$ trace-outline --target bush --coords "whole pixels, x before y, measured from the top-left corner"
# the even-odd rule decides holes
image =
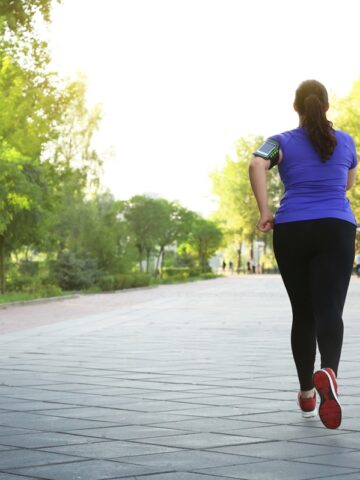
[[[194,267],[189,270],[189,277],[199,277],[197,276],[201,275],[201,271],[199,267]]]
[[[36,293],[37,293],[39,297],[54,297],[62,295],[62,289],[57,285],[52,284],[48,284],[41,287]]]
[[[115,284],[115,280],[114,276],[110,275],[103,275],[105,276],[101,276],[98,280],[97,283],[101,290],[102,291],[113,291],[116,289]]]
[[[218,275],[212,272],[206,272],[208,273],[204,273],[200,275],[201,279],[211,279],[218,278]]]
[[[133,288],[140,287],[149,286],[151,282],[151,276],[147,274],[141,273],[134,273],[130,274],[119,274],[115,276],[115,289],[117,290]]]
[[[183,280],[188,278],[189,276],[190,271],[188,267],[166,267],[162,269],[162,273],[161,277],[165,280],[170,278],[172,279]]]
[[[27,292],[32,293],[39,290],[42,286],[42,279],[38,276],[34,276],[27,274],[22,274],[18,271],[14,269],[9,274],[7,278],[7,290],[15,292]]]
[[[151,276],[147,274],[143,273],[134,273],[136,274],[132,274],[132,287],[142,287],[149,286],[151,283]]]
[[[151,282],[151,276],[147,274],[137,273],[133,273],[131,274],[104,275],[100,277],[97,282],[98,286],[100,287],[101,291],[110,291],[127,289],[139,287],[149,286]]]
[[[64,290],[79,290],[88,288],[96,283],[96,281],[99,275],[95,260],[91,258],[78,258],[73,252],[62,252],[56,261],[52,263],[51,268],[56,283]]]
[[[120,290],[130,288],[133,286],[132,274],[117,274],[116,276],[115,274],[115,279],[114,286],[116,290]]]

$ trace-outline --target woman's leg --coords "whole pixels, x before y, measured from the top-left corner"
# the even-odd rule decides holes
[[[316,327],[312,308],[310,284],[310,259],[309,254],[311,247],[310,237],[308,234],[309,222],[290,222],[274,226],[274,252],[282,278],[290,300],[293,314],[293,319],[291,333],[291,341],[292,351],[298,375],[301,391],[308,391],[313,388],[312,375],[313,376],[316,351]]]
[[[343,324],[342,315],[348,288],[353,268],[356,229],[354,225],[345,221],[334,219],[324,219],[316,225],[317,232],[314,232],[314,237],[319,239],[318,249],[311,261],[311,285],[313,310],[316,322],[317,340],[321,358],[321,368],[331,368],[337,374],[343,339]]]

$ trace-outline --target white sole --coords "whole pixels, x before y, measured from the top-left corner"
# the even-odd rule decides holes
[[[318,413],[317,408],[316,409],[310,412],[307,412],[301,411],[303,419],[304,418],[312,418],[316,416],[317,416]]]
[[[339,399],[336,393],[332,378],[329,374],[325,369],[321,369],[322,372],[325,373],[328,378],[331,390],[333,395],[341,409],[342,409],[342,407],[340,403]]]

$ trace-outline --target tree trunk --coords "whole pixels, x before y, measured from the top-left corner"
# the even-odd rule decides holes
[[[156,276],[160,276],[160,259],[162,265],[162,258],[164,250],[164,247],[162,246],[161,245],[160,250],[159,255],[158,255],[155,268],[155,274]]]
[[[139,247],[137,247],[139,255],[139,271],[141,272],[143,271],[142,264],[142,249]]]
[[[146,273],[149,274],[150,270],[150,259],[151,251],[152,250],[148,249],[146,251]]]
[[[0,235],[0,290],[1,294],[5,294],[5,239],[4,235]]]
[[[242,242],[240,242],[239,247],[237,253],[238,253],[237,262],[237,273],[241,273],[241,256],[242,246]]]
[[[162,253],[161,261],[160,270],[160,277],[162,277],[162,272],[164,267],[165,255],[165,248]]]

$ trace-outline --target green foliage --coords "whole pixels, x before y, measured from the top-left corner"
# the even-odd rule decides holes
[[[258,208],[250,184],[248,171],[249,161],[257,147],[263,142],[264,138],[260,136],[250,136],[239,139],[236,144],[236,158],[227,157],[222,169],[214,172],[211,176],[213,187],[213,192],[218,198],[218,209],[214,216],[224,230],[224,249],[232,249],[232,257],[236,257],[236,270],[241,271],[241,251],[243,243],[251,247],[254,239],[262,239],[267,247],[271,241],[271,236],[259,232],[256,228],[256,224],[259,218]],[[279,205],[283,190],[276,167],[268,172],[268,195],[270,208],[275,211]]]
[[[190,269],[187,267],[164,267],[162,271],[162,278],[165,280],[169,278],[181,279],[185,279],[189,278],[190,274]]]
[[[186,219],[187,231],[186,240],[178,246],[177,253],[174,262],[174,267],[185,267],[189,268],[189,276],[192,276],[191,271],[204,272],[211,270],[209,266],[208,262],[221,245],[223,237],[223,233],[217,222],[205,219],[195,212],[188,212]]]
[[[53,277],[62,290],[72,291],[75,290],[79,290],[88,288],[96,283],[99,273],[95,260],[91,258],[79,258],[72,252],[68,252],[64,251],[59,255],[58,259],[51,264],[51,269]]]
[[[20,30],[30,31],[33,27],[33,19],[37,11],[41,13],[45,21],[49,22],[51,10],[52,0],[0,0],[0,17],[4,17],[8,26],[12,31],[18,32]],[[59,4],[61,0],[56,0]]]
[[[157,256],[157,260],[155,270],[161,269],[160,261],[164,262],[165,251],[166,247],[173,245],[186,238],[192,226],[193,217],[193,213],[182,207],[177,202],[170,202],[164,199],[138,195],[133,197],[125,203],[123,212],[125,220],[128,222],[130,232],[138,253],[139,268],[141,272],[143,268],[143,261],[146,260],[146,272],[150,273],[150,261],[152,256]]]
[[[220,221],[223,226],[226,233],[232,235],[236,235],[243,241],[250,243],[260,235],[256,229],[256,225],[259,215],[256,203],[249,180],[248,167],[252,154],[263,141],[263,137],[257,136],[249,136],[251,137],[241,138],[236,142],[236,159],[233,159],[228,156],[222,169],[213,173],[211,177],[213,185],[213,193],[219,198],[219,207],[215,217]],[[279,204],[282,193],[281,183],[276,168],[268,172],[268,190],[270,207],[274,210]]]
[[[335,99],[333,107],[335,114],[335,119],[334,123],[336,128],[343,130],[351,135],[354,139],[356,146],[358,157],[359,159],[360,151],[360,131],[359,127],[360,123],[360,78],[354,82],[351,90],[348,95],[340,99]],[[360,218],[360,183],[358,180],[356,184],[348,193],[349,198],[356,217],[359,222]]]
[[[129,274],[107,275],[100,276],[97,283],[101,291],[113,291],[134,288],[145,287],[151,285],[151,276],[146,274],[136,273]]]

